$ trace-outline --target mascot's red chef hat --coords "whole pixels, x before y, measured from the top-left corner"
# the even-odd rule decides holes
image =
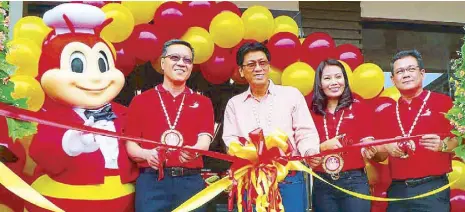
[[[107,43],[100,36],[101,30],[113,20],[111,19],[105,19],[105,13],[99,8],[91,5],[75,3],[64,3],[46,12],[43,18],[45,24],[53,29],[44,41],[42,48],[42,53],[39,62],[39,67],[37,79],[40,80],[42,75],[49,69],[60,69],[60,59],[63,48],[68,44],[72,42],[80,42],[92,47],[99,42]]]

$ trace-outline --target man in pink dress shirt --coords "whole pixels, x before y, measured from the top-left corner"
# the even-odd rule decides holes
[[[268,49],[262,44],[258,42],[244,43],[237,52],[237,63],[240,68],[240,73],[248,82],[250,86],[248,90],[231,98],[226,107],[224,119],[223,141],[228,148],[231,142],[238,142],[240,138],[248,139],[248,133],[258,128],[262,128],[265,136],[270,133],[278,129],[286,132],[292,145],[294,150],[293,155],[308,156],[319,153],[319,137],[305,100],[303,96],[296,88],[276,85],[270,80],[268,74],[270,66],[270,54]],[[279,184],[284,206],[287,211],[306,211],[307,207],[307,201],[306,188],[302,172],[297,172],[287,176],[283,183]]]

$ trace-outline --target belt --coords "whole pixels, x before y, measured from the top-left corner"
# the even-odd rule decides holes
[[[164,168],[164,174],[172,177],[176,177],[194,175],[199,174],[201,173],[201,169],[191,169],[180,167],[167,167],[169,168]],[[140,168],[140,172],[143,173],[153,173],[158,174],[159,171],[149,167],[147,168]]]
[[[339,174],[340,177],[351,174],[358,173],[365,174],[365,170],[362,168],[360,169],[355,169],[343,171],[342,170]],[[317,170],[317,173],[321,176],[325,176],[329,177],[332,175],[325,172],[318,172]]]
[[[441,175],[437,176],[429,176],[421,178],[415,178],[404,180],[392,180],[392,182],[397,183],[403,183],[407,186],[412,187],[426,183],[430,182],[434,180],[441,179],[447,179],[447,176],[445,175]]]

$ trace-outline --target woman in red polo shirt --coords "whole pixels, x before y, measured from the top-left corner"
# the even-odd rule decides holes
[[[347,75],[343,65],[337,60],[329,59],[320,63],[316,71],[313,96],[311,105],[309,106],[314,122],[319,134],[321,143],[320,148],[321,152],[331,149],[339,148],[361,142],[366,142],[373,139],[370,128],[371,124],[370,122],[369,109],[364,103],[359,100],[354,98],[349,86]],[[331,183],[358,193],[369,194],[369,188],[367,176],[364,170],[365,165],[364,158],[372,158],[377,150],[372,148],[369,149],[362,149],[362,152],[345,152],[337,154],[330,154],[320,159],[321,164],[314,169],[318,174]],[[339,191],[321,181],[315,180],[313,188],[313,204],[316,212],[349,211],[366,212],[370,212],[370,201],[363,200],[349,195]]]

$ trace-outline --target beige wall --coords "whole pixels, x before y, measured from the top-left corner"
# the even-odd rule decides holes
[[[409,1],[405,2],[397,1],[390,2],[366,1],[361,1],[361,17],[374,18],[396,19],[407,20],[418,20],[427,21],[444,22],[465,23],[465,2],[461,1],[453,2],[441,2],[437,1],[429,2],[413,2]]]
[[[299,2],[297,1],[231,1],[234,3],[239,7],[242,8],[246,8],[251,6],[258,5],[264,6],[270,9],[279,10],[284,10],[299,11]]]

